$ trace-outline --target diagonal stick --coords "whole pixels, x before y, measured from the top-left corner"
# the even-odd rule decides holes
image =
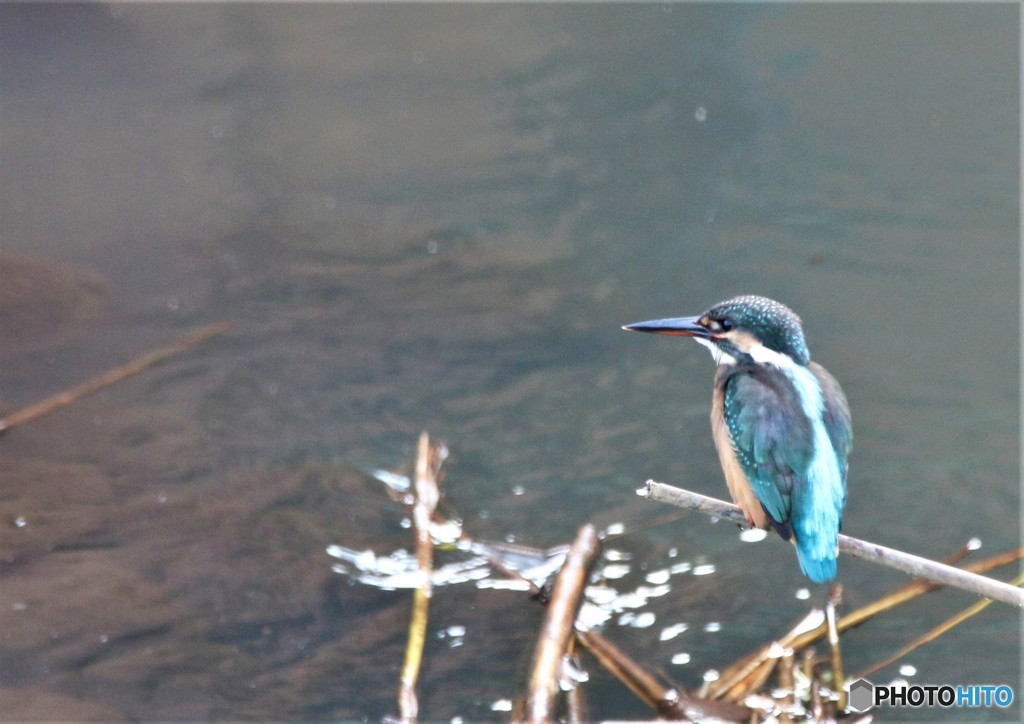
[[[20,409],[0,420],[0,434],[68,405],[84,396],[114,384],[126,378],[139,373],[175,355],[191,349],[228,330],[233,325],[228,320],[205,326],[181,338],[168,346],[152,351],[73,388],[53,395],[39,402]]]

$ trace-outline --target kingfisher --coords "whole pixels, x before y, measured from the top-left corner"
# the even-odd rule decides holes
[[[712,435],[730,494],[753,528],[774,528],[783,539],[794,541],[801,572],[816,583],[835,578],[839,534],[845,501],[848,458],[852,445],[852,426],[847,400],[838,382],[824,367],[811,360],[800,319],[788,306],[763,296],[743,295],[716,304],[698,316],[652,320],[623,326],[625,330],[690,337],[710,350],[716,365],[711,410]]]

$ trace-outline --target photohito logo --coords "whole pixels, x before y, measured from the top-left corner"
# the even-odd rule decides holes
[[[848,706],[854,712],[863,713],[875,706],[885,704],[892,706],[960,708],[1007,707],[1014,701],[1014,691],[1007,685],[879,685],[875,685],[865,679],[860,679],[851,683],[848,688]]]

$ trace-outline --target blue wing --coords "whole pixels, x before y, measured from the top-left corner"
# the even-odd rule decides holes
[[[737,456],[753,490],[769,517],[779,526],[788,524],[791,518],[794,490],[802,485],[802,477],[814,452],[812,427],[802,408],[798,394],[784,373],[777,368],[739,368],[725,380],[724,413]]]
[[[852,446],[852,429],[846,400],[836,380],[819,365],[812,363],[805,369],[785,371],[775,367],[739,368],[725,380],[725,415],[737,456],[755,494],[784,537],[789,529],[795,534],[798,558],[803,572],[813,580],[820,582],[834,578],[836,570],[837,540],[846,493],[847,456]]]

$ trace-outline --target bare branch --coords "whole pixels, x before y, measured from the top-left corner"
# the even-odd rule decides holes
[[[839,550],[847,554],[896,569],[915,577],[922,578],[971,592],[979,596],[1000,601],[1024,608],[1024,590],[1003,582],[877,544],[840,534],[839,539]],[[651,480],[638,493],[652,500],[671,504],[742,524],[747,521],[738,507],[729,503]]]

